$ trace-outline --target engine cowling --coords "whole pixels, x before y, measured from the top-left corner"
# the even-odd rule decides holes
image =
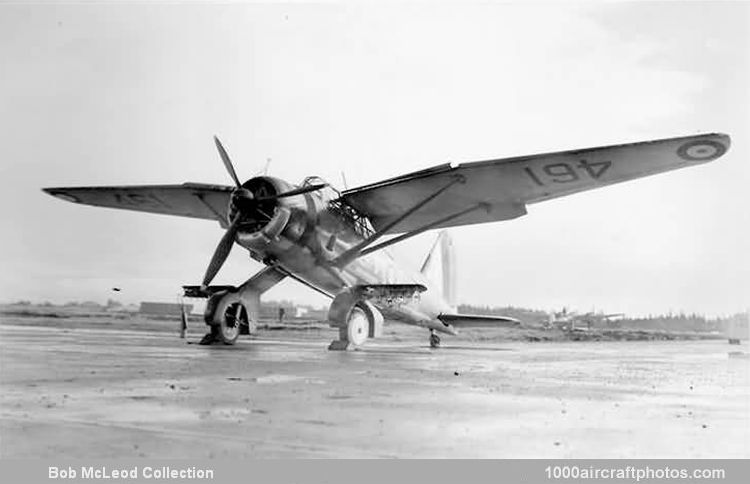
[[[241,186],[252,194],[252,198],[246,199],[240,197],[230,200],[228,211],[228,217],[231,221],[240,210],[244,215],[238,229],[236,239],[243,246],[261,252],[273,241],[277,240],[285,230],[290,234],[301,233],[301,230],[289,230],[291,225],[302,225],[297,219],[302,218],[294,214],[304,213],[304,205],[302,197],[272,198],[279,194],[294,189],[292,185],[280,179],[265,176],[252,178]]]

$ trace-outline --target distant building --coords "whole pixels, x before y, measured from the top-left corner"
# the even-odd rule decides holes
[[[306,320],[325,320],[327,317],[327,309],[323,310],[319,310],[309,305],[300,305],[290,301],[262,301],[259,316],[261,320],[270,321],[277,321],[281,320],[285,321],[297,319]]]
[[[328,308],[320,308],[316,309],[316,308],[309,307],[305,313],[302,317],[303,317],[309,320],[320,321],[326,321],[328,317]]]
[[[180,316],[184,305],[185,310],[189,315],[192,311],[193,305],[189,304],[182,305],[177,303],[151,302],[141,302],[140,304],[139,313],[151,316]]]
[[[264,320],[276,320],[280,319],[280,314],[283,314],[287,318],[295,316],[296,310],[293,304],[287,301],[277,302],[272,301],[267,303],[262,303],[260,309],[260,318]]]

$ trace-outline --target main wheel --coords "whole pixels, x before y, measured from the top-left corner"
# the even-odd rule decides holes
[[[347,330],[347,338],[350,343],[355,346],[361,346],[367,340],[369,333],[369,322],[364,312],[358,308],[353,308],[348,318],[346,332]]]
[[[231,345],[235,343],[241,332],[241,325],[248,325],[248,316],[246,308],[239,302],[228,304],[219,322],[218,335],[219,339],[225,344]]]

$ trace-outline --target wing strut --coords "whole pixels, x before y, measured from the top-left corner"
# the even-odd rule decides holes
[[[367,248],[361,251],[359,255],[363,256],[373,252],[384,248],[402,241],[408,238],[418,235],[439,225],[479,209],[484,209],[489,212],[490,206],[485,203],[480,203],[460,211],[442,218],[419,228],[390,239],[375,246]]]
[[[322,289],[314,285],[278,264],[274,264],[268,267],[272,267],[287,276],[323,295],[331,299],[335,297],[323,289]]]
[[[375,232],[369,237],[353,247],[349,249],[334,260],[332,265],[341,267],[345,266],[360,256],[394,243],[390,240],[371,249],[366,248],[379,239],[386,233],[421,208],[436,198],[457,183],[465,183],[464,176],[457,176],[444,186],[417,203],[394,220]],[[436,224],[433,223],[423,229],[405,234],[396,238],[400,240],[407,238],[406,235],[410,236],[415,235],[429,229]],[[472,210],[468,210],[439,221],[441,223],[464,214]]]

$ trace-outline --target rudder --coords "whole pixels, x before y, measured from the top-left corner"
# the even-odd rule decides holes
[[[456,275],[455,252],[453,242],[448,231],[442,230],[439,234],[427,255],[421,269],[422,274],[436,284],[442,292],[442,296],[451,307],[456,308]]]

